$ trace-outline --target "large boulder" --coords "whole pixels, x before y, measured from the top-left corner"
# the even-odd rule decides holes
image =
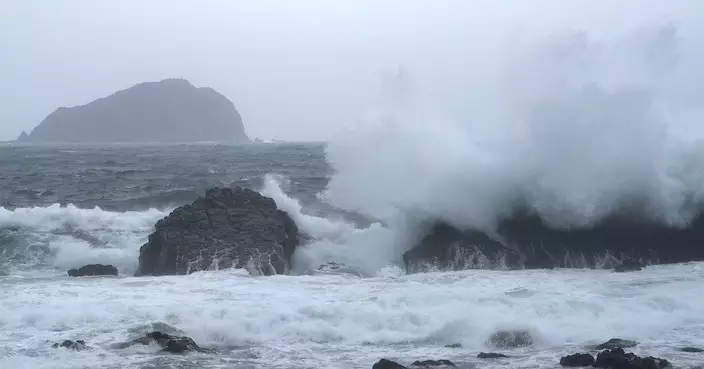
[[[290,268],[290,260],[298,241],[298,228],[285,211],[278,210],[274,201],[252,190],[235,187],[209,189],[205,195],[189,205],[181,206],[157,223],[147,243],[140,248],[137,276],[150,275],[168,275],[187,274],[198,271],[231,268],[247,268],[252,274],[285,274]]]
[[[500,221],[494,231],[486,232],[475,229],[460,229],[444,221],[432,222],[421,228],[426,230],[412,248],[402,255],[408,272],[421,272],[430,269],[455,270],[470,269],[489,269],[506,268],[510,269],[567,267],[584,268],[613,268],[617,271],[627,271],[638,270],[647,264],[672,263],[704,260],[704,217],[697,217],[686,227],[680,228],[640,216],[619,214],[605,218],[600,222],[589,226],[566,228],[559,228],[547,223],[538,215],[527,213],[517,213]]]

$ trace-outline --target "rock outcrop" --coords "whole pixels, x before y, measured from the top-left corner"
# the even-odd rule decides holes
[[[508,356],[500,353],[496,353],[490,352],[491,353],[480,352],[477,356],[477,358],[482,359],[491,359],[508,358]]]
[[[136,345],[144,345],[155,344],[161,347],[164,352],[176,353],[179,354],[187,352],[214,353],[213,350],[199,347],[192,338],[184,336],[173,336],[157,331],[146,333],[144,336],[123,344],[117,346],[117,348],[125,348]]]
[[[66,340],[61,343],[56,343],[51,346],[54,348],[64,348],[69,350],[80,351],[84,350],[89,348],[83,340],[71,341],[73,340]]]
[[[560,365],[566,367],[584,367],[591,366],[595,363],[595,359],[591,354],[585,353],[577,353],[560,358]]]
[[[274,201],[252,190],[235,187],[233,188],[216,188],[208,190],[204,197],[199,198],[191,204],[179,207],[155,225],[155,232],[150,235],[147,243],[140,248],[138,275],[164,275],[187,274],[198,271],[231,268],[247,268],[252,274],[285,274],[290,268],[291,257],[298,242],[298,228],[285,211],[278,210]]]
[[[61,107],[49,115],[27,135],[24,131],[17,141],[40,143],[101,143],[110,142],[133,143],[155,142],[166,143],[189,143],[209,141],[231,143],[249,143],[250,140],[245,133],[241,117],[233,103],[221,94],[210,88],[197,88],[184,79],[167,79],[157,82],[142,83],[81,106],[67,108]]]
[[[93,264],[89,264],[81,267],[77,269],[70,269],[67,274],[72,277],[92,276],[111,275],[118,276],[118,271],[116,267],[112,265]]]
[[[538,215],[514,215],[500,222],[495,232],[489,233],[476,230],[462,230],[442,221],[432,225],[416,245],[403,255],[408,273],[436,269],[447,270],[507,268],[511,269],[568,267],[583,268],[613,268],[617,271],[635,271],[647,264],[672,263],[704,260],[704,217],[697,217],[687,228],[676,228],[654,221],[635,217],[613,216],[588,228],[556,229],[546,224]]]
[[[625,353],[622,348],[603,351],[598,354],[594,364],[593,365],[598,368],[629,369],[662,369],[672,367],[668,360],[652,357],[639,357],[632,353]]]
[[[440,360],[430,360],[416,361],[411,364],[412,368],[422,369],[427,368],[440,368],[457,367],[454,363],[449,360],[442,359]],[[373,369],[407,369],[409,368],[396,362],[386,359],[382,359],[373,365]]]
[[[608,350],[620,348],[631,348],[637,346],[638,342],[632,340],[628,340],[617,338],[612,338],[605,342],[595,346],[594,347],[595,350]]]

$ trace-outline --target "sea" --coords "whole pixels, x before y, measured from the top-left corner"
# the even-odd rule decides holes
[[[449,359],[460,368],[558,368],[560,356],[588,350],[589,346],[617,337],[640,342],[631,352],[669,359],[676,368],[702,368],[704,354],[680,352],[680,347],[704,347],[704,263],[649,266],[640,272],[626,273],[590,269],[437,271],[406,275],[399,259],[405,246],[396,225],[326,200],[330,184],[338,174],[334,158],[323,143],[286,143],[233,146],[213,144],[185,145],[73,145],[47,146],[0,143],[0,368],[131,368],[138,369],[253,368],[311,369],[316,368],[370,368],[383,357],[408,365],[416,360]],[[191,202],[213,186],[236,186],[252,188],[274,199],[279,207],[286,210],[310,239],[296,251],[292,275],[252,276],[242,270],[216,270],[181,276],[134,277],[139,250],[156,222],[176,207]],[[216,349],[215,353],[166,354],[151,346],[115,347],[152,330],[188,336],[204,347]],[[493,349],[486,340],[498,330],[526,330],[535,339],[531,348]],[[114,264],[120,271],[117,277],[68,278],[66,270],[90,263]],[[380,172],[353,183],[360,190],[386,186]],[[91,349],[78,352],[50,347],[64,340],[84,340]],[[345,263],[350,268],[337,272],[321,272],[316,267],[330,260]],[[506,353],[507,359],[483,360],[476,357],[480,351]],[[421,171],[410,184],[424,181]]]

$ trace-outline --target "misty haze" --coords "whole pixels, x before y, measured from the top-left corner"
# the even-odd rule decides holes
[[[700,368],[704,360],[704,217],[704,94],[704,48],[704,3],[696,0],[595,2],[583,0],[483,1],[295,1],[68,1],[10,0],[0,3],[0,99],[0,368],[380,368]]]

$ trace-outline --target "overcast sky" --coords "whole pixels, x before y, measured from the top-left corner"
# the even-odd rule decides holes
[[[483,72],[470,69],[471,59],[528,29],[533,31],[588,26],[599,32],[663,20],[681,22],[685,28],[704,23],[704,1],[484,1],[351,1],[187,1],[1,0],[0,11],[0,140],[14,139],[23,129],[29,131],[57,107],[80,105],[140,82],[183,76],[197,86],[211,86],[232,100],[242,115],[248,136],[292,140],[325,140],[342,125],[360,115],[374,101],[382,76],[403,64],[426,95],[446,103],[448,115],[461,112],[465,91],[482,87],[472,83],[472,76]]]

